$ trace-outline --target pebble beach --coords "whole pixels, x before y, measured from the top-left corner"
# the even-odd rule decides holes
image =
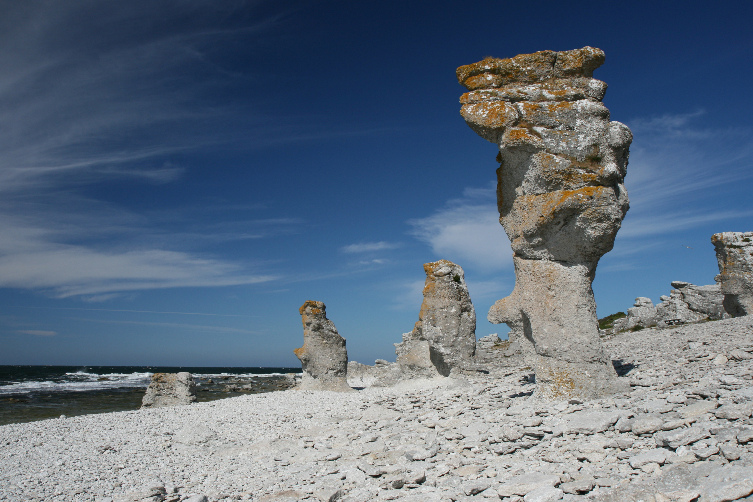
[[[520,365],[501,366],[487,374],[405,382],[392,388],[372,388],[343,392],[286,390],[182,406],[72,417],[0,426],[0,501],[299,501],[466,501],[489,500],[536,502],[567,500],[682,502],[753,500],[753,316],[719,321],[617,334],[603,340],[619,372],[631,385],[629,393],[593,401],[541,402],[531,397],[535,384],[530,368]]]

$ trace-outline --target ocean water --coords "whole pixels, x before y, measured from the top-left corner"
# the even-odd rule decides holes
[[[289,374],[302,372],[300,368],[221,367],[80,366],[79,366],[0,366],[0,425],[67,416],[139,409],[145,391],[153,373],[189,371],[197,383],[197,401],[208,401],[246,394],[267,392],[289,388],[293,382]]]

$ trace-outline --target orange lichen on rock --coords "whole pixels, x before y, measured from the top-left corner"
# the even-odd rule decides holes
[[[476,316],[464,278],[464,273],[461,267],[447,260],[441,260],[424,264],[426,278],[419,318],[412,331],[404,334],[402,343],[396,344],[398,363],[420,373],[415,376],[429,377],[439,375],[447,376],[454,369],[460,370],[467,369],[472,363],[475,350],[475,338]],[[415,358],[429,357],[431,361],[425,361],[421,364],[416,364]]]
[[[352,390],[347,383],[347,352],[345,339],[340,336],[334,324],[326,316],[326,308],[323,302],[308,300],[300,307],[299,312],[301,314],[304,333],[304,343],[302,347],[294,349],[294,353],[301,362],[303,372],[301,388],[305,390],[321,390],[348,391]]]
[[[591,77],[593,71],[604,63],[604,54],[602,50],[589,47],[574,50],[561,52],[547,51],[541,51],[531,54],[524,54],[505,59],[488,58],[476,63],[459,67],[456,72],[458,82],[470,90],[498,87],[512,83],[519,84],[541,82],[551,78],[572,77]]]
[[[736,317],[753,314],[753,232],[722,232],[712,236],[711,241],[715,248],[720,272],[715,279],[720,285],[724,296],[723,305],[726,312],[732,316]]]

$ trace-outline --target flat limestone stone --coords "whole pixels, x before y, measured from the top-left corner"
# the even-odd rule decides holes
[[[694,418],[698,417],[713,410],[717,408],[718,404],[715,400],[705,400],[681,408],[677,411],[683,419]]]
[[[663,464],[666,462],[667,457],[667,453],[666,449],[656,448],[641,453],[630,458],[629,461],[630,466],[636,469],[650,463]]]
[[[603,432],[616,423],[620,417],[620,413],[616,412],[597,412],[583,411],[574,413],[568,416],[564,429],[565,433],[595,434]]]
[[[555,475],[533,472],[516,476],[501,485],[497,488],[497,492],[500,497],[511,497],[515,495],[524,496],[540,487],[556,487],[560,482],[560,477]]]
[[[656,434],[654,438],[657,445],[663,447],[669,447],[673,449],[694,443],[702,439],[709,437],[709,433],[707,430],[697,426],[695,426],[685,429],[677,429],[669,431],[663,431]]]
[[[700,488],[703,502],[720,502],[733,501],[749,495],[753,493],[753,468],[749,467],[727,465],[713,471],[707,478],[702,481]]]

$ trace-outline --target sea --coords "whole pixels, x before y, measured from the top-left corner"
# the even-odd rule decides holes
[[[153,373],[162,372],[173,373],[186,371],[192,374],[197,384],[196,401],[202,402],[248,394],[253,394],[287,389],[294,385],[295,374],[301,373],[301,368],[263,367],[170,367],[148,366],[13,366],[0,366],[0,425],[19,423],[58,417],[131,410],[139,409],[145,391]]]

